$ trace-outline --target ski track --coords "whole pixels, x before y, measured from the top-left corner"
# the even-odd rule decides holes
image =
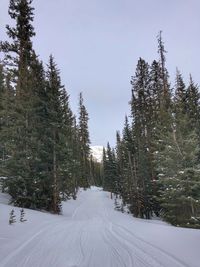
[[[0,258],[0,267],[103,267],[193,267],[186,264],[179,259],[167,252],[151,243],[144,240],[134,233],[134,227],[129,229],[121,223],[113,219],[112,214],[115,214],[114,218],[119,218],[126,215],[111,209],[111,205],[108,205],[108,201],[106,193],[101,191],[88,191],[80,194],[80,198],[70,217],[64,215],[59,217],[59,220],[50,221],[43,224],[40,230],[28,236],[25,242],[23,242],[7,256],[3,259]],[[10,243],[13,241],[8,239]]]

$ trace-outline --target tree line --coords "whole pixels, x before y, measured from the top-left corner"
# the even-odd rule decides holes
[[[79,98],[79,114],[77,120],[70,107],[69,96],[61,81],[60,72],[52,55],[51,54],[46,68],[37,55],[33,47],[32,39],[35,35],[33,24],[34,14],[34,9],[32,6],[32,0],[10,0],[8,12],[10,17],[14,22],[14,26],[6,26],[8,41],[1,41],[0,48],[2,58],[0,62],[0,174],[3,190],[11,195],[13,203],[17,206],[36,209],[42,209],[56,213],[61,213],[61,201],[71,197],[76,198],[78,187],[88,188],[93,178],[98,172],[99,168],[93,160],[90,154],[90,142],[88,124],[89,119],[87,110],[84,104],[82,93]]]
[[[190,75],[189,84],[186,85],[181,73],[177,68],[174,88],[170,85],[168,72],[166,66],[166,53],[161,31],[157,37],[158,45],[158,52],[159,58],[150,64],[143,59],[139,58],[134,76],[131,79],[132,92],[130,103],[130,116],[125,118],[124,128],[121,133],[117,131],[116,138],[116,149],[111,149],[109,143],[104,152],[103,158],[104,174],[104,189],[114,193],[122,198],[120,209],[123,210],[126,205],[132,214],[137,217],[150,219],[154,216],[160,216],[174,225],[189,227],[200,227],[200,105],[199,100],[200,98],[199,89]]]

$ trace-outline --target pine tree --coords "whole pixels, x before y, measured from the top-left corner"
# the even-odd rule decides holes
[[[163,134],[162,149],[158,151],[156,156],[157,160],[159,182],[160,186],[160,195],[159,197],[161,205],[163,209],[165,219],[175,225],[190,226],[191,224],[198,225],[199,207],[198,203],[199,199],[199,195],[197,193],[199,189],[198,176],[198,160],[199,150],[198,137],[195,128],[191,128],[191,124],[189,114],[187,111],[187,98],[186,87],[182,78],[179,72],[177,72],[175,90],[175,96],[173,105],[174,107],[174,113],[171,119],[171,127]]]
[[[132,130],[129,124],[127,116],[126,115],[125,120],[124,127],[122,132],[121,149],[122,172],[122,192],[123,204],[127,203],[130,207],[131,212],[133,212],[137,217],[139,207],[137,198],[138,194],[137,186],[138,180],[136,166],[135,148],[134,143],[132,132]]]
[[[11,85],[10,74],[9,72],[4,74],[4,89],[1,95],[1,100],[0,98],[1,103],[0,118],[1,118],[0,131],[1,161],[0,176],[4,177],[7,179],[3,179],[2,189],[3,191],[6,187],[7,189],[8,175],[7,164],[12,154],[12,143],[11,141],[13,137],[13,133],[12,131],[14,123],[14,113],[13,115],[14,101],[15,97],[14,96],[14,90],[12,86]]]
[[[116,133],[116,162],[117,166],[118,182],[118,192],[121,197],[122,197],[123,191],[123,178],[124,164],[123,155],[122,142],[121,138],[120,133],[118,130]]]
[[[3,123],[4,117],[3,110],[4,112],[4,105],[3,105],[5,90],[5,79],[4,81],[5,77],[4,76],[3,65],[0,65],[0,134],[2,138]],[[5,156],[5,150],[4,143],[1,137],[0,146],[0,157],[1,165],[3,164]]]
[[[46,131],[47,136],[48,134],[48,139],[46,140],[48,143],[48,151],[47,153],[49,158],[48,160],[49,164],[48,168],[49,174],[48,173],[49,180],[51,187],[50,192],[50,200],[51,198],[49,209],[56,213],[60,213],[60,195],[59,197],[60,179],[59,173],[60,165],[60,155],[62,152],[62,148],[61,146],[62,142],[60,134],[60,130],[62,126],[62,108],[60,100],[61,92],[63,88],[60,78],[58,69],[57,69],[56,65],[52,56],[50,56],[47,74],[47,121],[48,125]]]
[[[25,213],[24,209],[20,209],[20,222],[23,222],[28,221],[23,217],[25,217]]]
[[[133,134],[135,142],[136,154],[136,159],[138,183],[137,182],[138,192],[138,205],[140,205],[139,211],[139,216],[142,217],[150,218],[150,214],[152,211],[152,185],[153,171],[151,153],[152,155],[150,139],[151,141],[151,133],[152,129],[151,124],[151,119],[152,113],[150,89],[149,66],[144,60],[140,58],[138,62],[135,75],[132,79],[131,84],[133,89],[131,105],[133,121]]]
[[[191,75],[190,76],[190,80],[189,85],[186,90],[186,111],[189,117],[190,117],[191,125],[192,126],[196,127],[194,128],[199,128],[200,120],[200,116],[199,118],[200,112],[199,104],[200,96],[199,89],[198,87],[194,82]]]
[[[9,222],[10,225],[16,222],[16,215],[14,214],[14,210],[12,209],[10,213]]]
[[[157,158],[159,166],[159,181],[161,185],[160,190],[160,200],[161,204],[164,209],[164,218],[173,224],[186,226],[191,223],[191,217],[198,219],[199,215],[199,196],[197,192],[199,192],[199,176],[197,156],[199,152],[198,140],[195,131],[189,127],[188,118],[185,114],[176,121],[175,127],[165,137],[165,149],[158,153]]]
[[[82,176],[81,165],[81,150],[79,140],[79,128],[76,122],[76,118],[74,115],[73,122],[73,129],[72,127],[73,134],[72,138],[73,154],[73,162],[72,167],[74,190],[72,195],[74,199],[76,199],[76,195],[78,191],[79,184],[79,180],[80,182]]]
[[[103,153],[103,169],[104,177],[103,186],[104,190],[111,192],[111,199],[112,197],[112,193],[113,193],[117,196],[119,193],[119,180],[117,170],[117,163],[115,153],[113,149],[111,149],[109,142],[107,145],[107,149],[105,150],[104,148]]]
[[[157,103],[155,101],[153,109],[154,119],[152,137],[152,148],[153,146],[152,152],[153,156],[154,176],[152,181],[153,183],[153,195],[154,195],[153,199],[154,213],[158,216],[161,210],[161,208],[159,199],[160,195],[160,187],[162,187],[162,183],[160,183],[160,159],[158,155],[162,155],[163,151],[165,150],[166,144],[165,142],[169,135],[174,131],[173,116],[173,110],[174,108],[172,103],[171,90],[169,80],[168,72],[166,68],[166,60],[165,55],[166,51],[164,45],[162,37],[162,32],[160,32],[158,36],[158,44],[159,64],[157,67],[157,79],[153,72],[151,72],[151,80],[154,82],[150,84],[151,87],[154,83],[154,88],[156,84],[156,86],[159,97]]]
[[[30,84],[31,81],[30,76],[30,71],[33,52],[31,39],[35,34],[32,24],[33,18],[33,9],[31,6],[32,1],[22,0],[10,0],[9,11],[9,15],[16,23],[14,27],[6,26],[9,39],[10,37],[10,42],[1,42],[1,51],[4,51],[6,66],[11,74],[12,81],[15,83],[15,95],[16,95],[12,111],[12,120],[14,123],[7,128],[8,134],[12,141],[9,144],[10,156],[6,163],[8,190],[12,197],[15,204],[30,207],[32,199],[32,183],[30,157],[31,159],[31,138],[32,130],[30,120],[31,122],[33,95]]]
[[[7,66],[11,68],[15,76],[17,76],[17,84],[18,94],[22,93],[22,95],[29,77],[26,75],[28,71],[28,66],[30,65],[31,57],[32,45],[31,38],[35,35],[34,28],[32,24],[34,15],[33,13],[34,9],[31,5],[33,0],[10,0],[9,8],[8,12],[11,18],[11,19],[15,20],[16,25],[13,27],[6,24],[7,33],[8,37],[13,41],[11,42],[6,41],[0,43],[1,51],[5,52],[5,61]]]
[[[85,189],[89,187],[90,181],[90,168],[89,164],[90,150],[90,143],[88,127],[88,122],[89,118],[88,117],[88,113],[85,106],[83,102],[83,98],[82,93],[80,93],[79,104],[79,123],[78,127],[79,135],[80,155],[81,167],[81,177],[79,181],[79,186],[84,188]]]
[[[74,152],[75,149],[73,144],[74,140],[75,131],[74,128],[74,117],[69,105],[69,96],[66,91],[64,87],[61,91],[61,97],[60,95],[61,100],[62,122],[62,126],[60,130],[60,139],[62,150],[60,150],[60,162],[61,162],[60,166],[61,186],[61,190],[63,194],[63,198],[66,199],[73,195],[73,198],[76,198],[77,178],[75,174],[74,176],[74,167],[77,163],[76,162],[76,156]]]
[[[31,117],[29,121],[30,136],[31,142],[31,147],[30,154],[29,163],[31,167],[31,179],[32,183],[31,186],[32,190],[31,205],[32,208],[41,209],[48,209],[49,205],[49,199],[48,190],[49,186],[48,173],[49,175],[48,168],[49,163],[48,160],[48,146],[47,141],[49,137],[47,121],[47,100],[48,102],[47,94],[45,77],[45,73],[43,65],[34,52],[33,59],[31,63],[30,74],[30,85],[32,92],[32,102]]]
[[[168,73],[165,64],[166,66],[166,58],[165,56],[166,52],[162,36],[162,31],[160,31],[157,37],[158,45],[158,52],[160,59],[159,57],[160,70],[161,70],[160,74],[162,82],[162,88],[161,95],[162,93],[161,100],[161,108],[163,111],[168,110],[169,106],[170,108],[171,97],[171,93],[169,89],[168,77]]]
[[[181,74],[177,68],[176,77],[175,89],[174,106],[176,115],[177,117],[179,112],[182,114],[179,115],[182,115],[184,113],[186,113],[187,106],[186,101],[186,87]]]

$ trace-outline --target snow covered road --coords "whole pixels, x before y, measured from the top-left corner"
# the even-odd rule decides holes
[[[113,203],[109,198],[109,193],[94,188],[80,193],[77,201],[71,200],[63,204],[63,216],[58,216],[30,210],[26,210],[26,217],[28,221],[24,223],[17,223],[12,226],[8,225],[8,217],[11,207],[4,204],[0,204],[0,267],[99,267],[200,267],[200,231],[190,229],[176,228],[158,221],[147,221],[133,218],[131,215],[125,214],[115,211]],[[16,215],[20,211],[15,208]]]

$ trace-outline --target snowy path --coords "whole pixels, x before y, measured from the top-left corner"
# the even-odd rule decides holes
[[[64,204],[63,212],[63,216],[56,216],[30,210],[26,210],[27,222],[23,224],[17,223],[15,225],[9,226],[6,220],[11,207],[6,205],[0,204],[1,217],[6,219],[0,219],[0,267],[94,267],[199,267],[200,257],[200,230],[185,229],[172,227],[158,221],[146,221],[134,218],[129,215],[118,212],[113,209],[113,204],[109,197],[108,193],[98,190],[90,190],[80,193],[77,201],[71,200]],[[19,210],[15,208],[16,213]]]

